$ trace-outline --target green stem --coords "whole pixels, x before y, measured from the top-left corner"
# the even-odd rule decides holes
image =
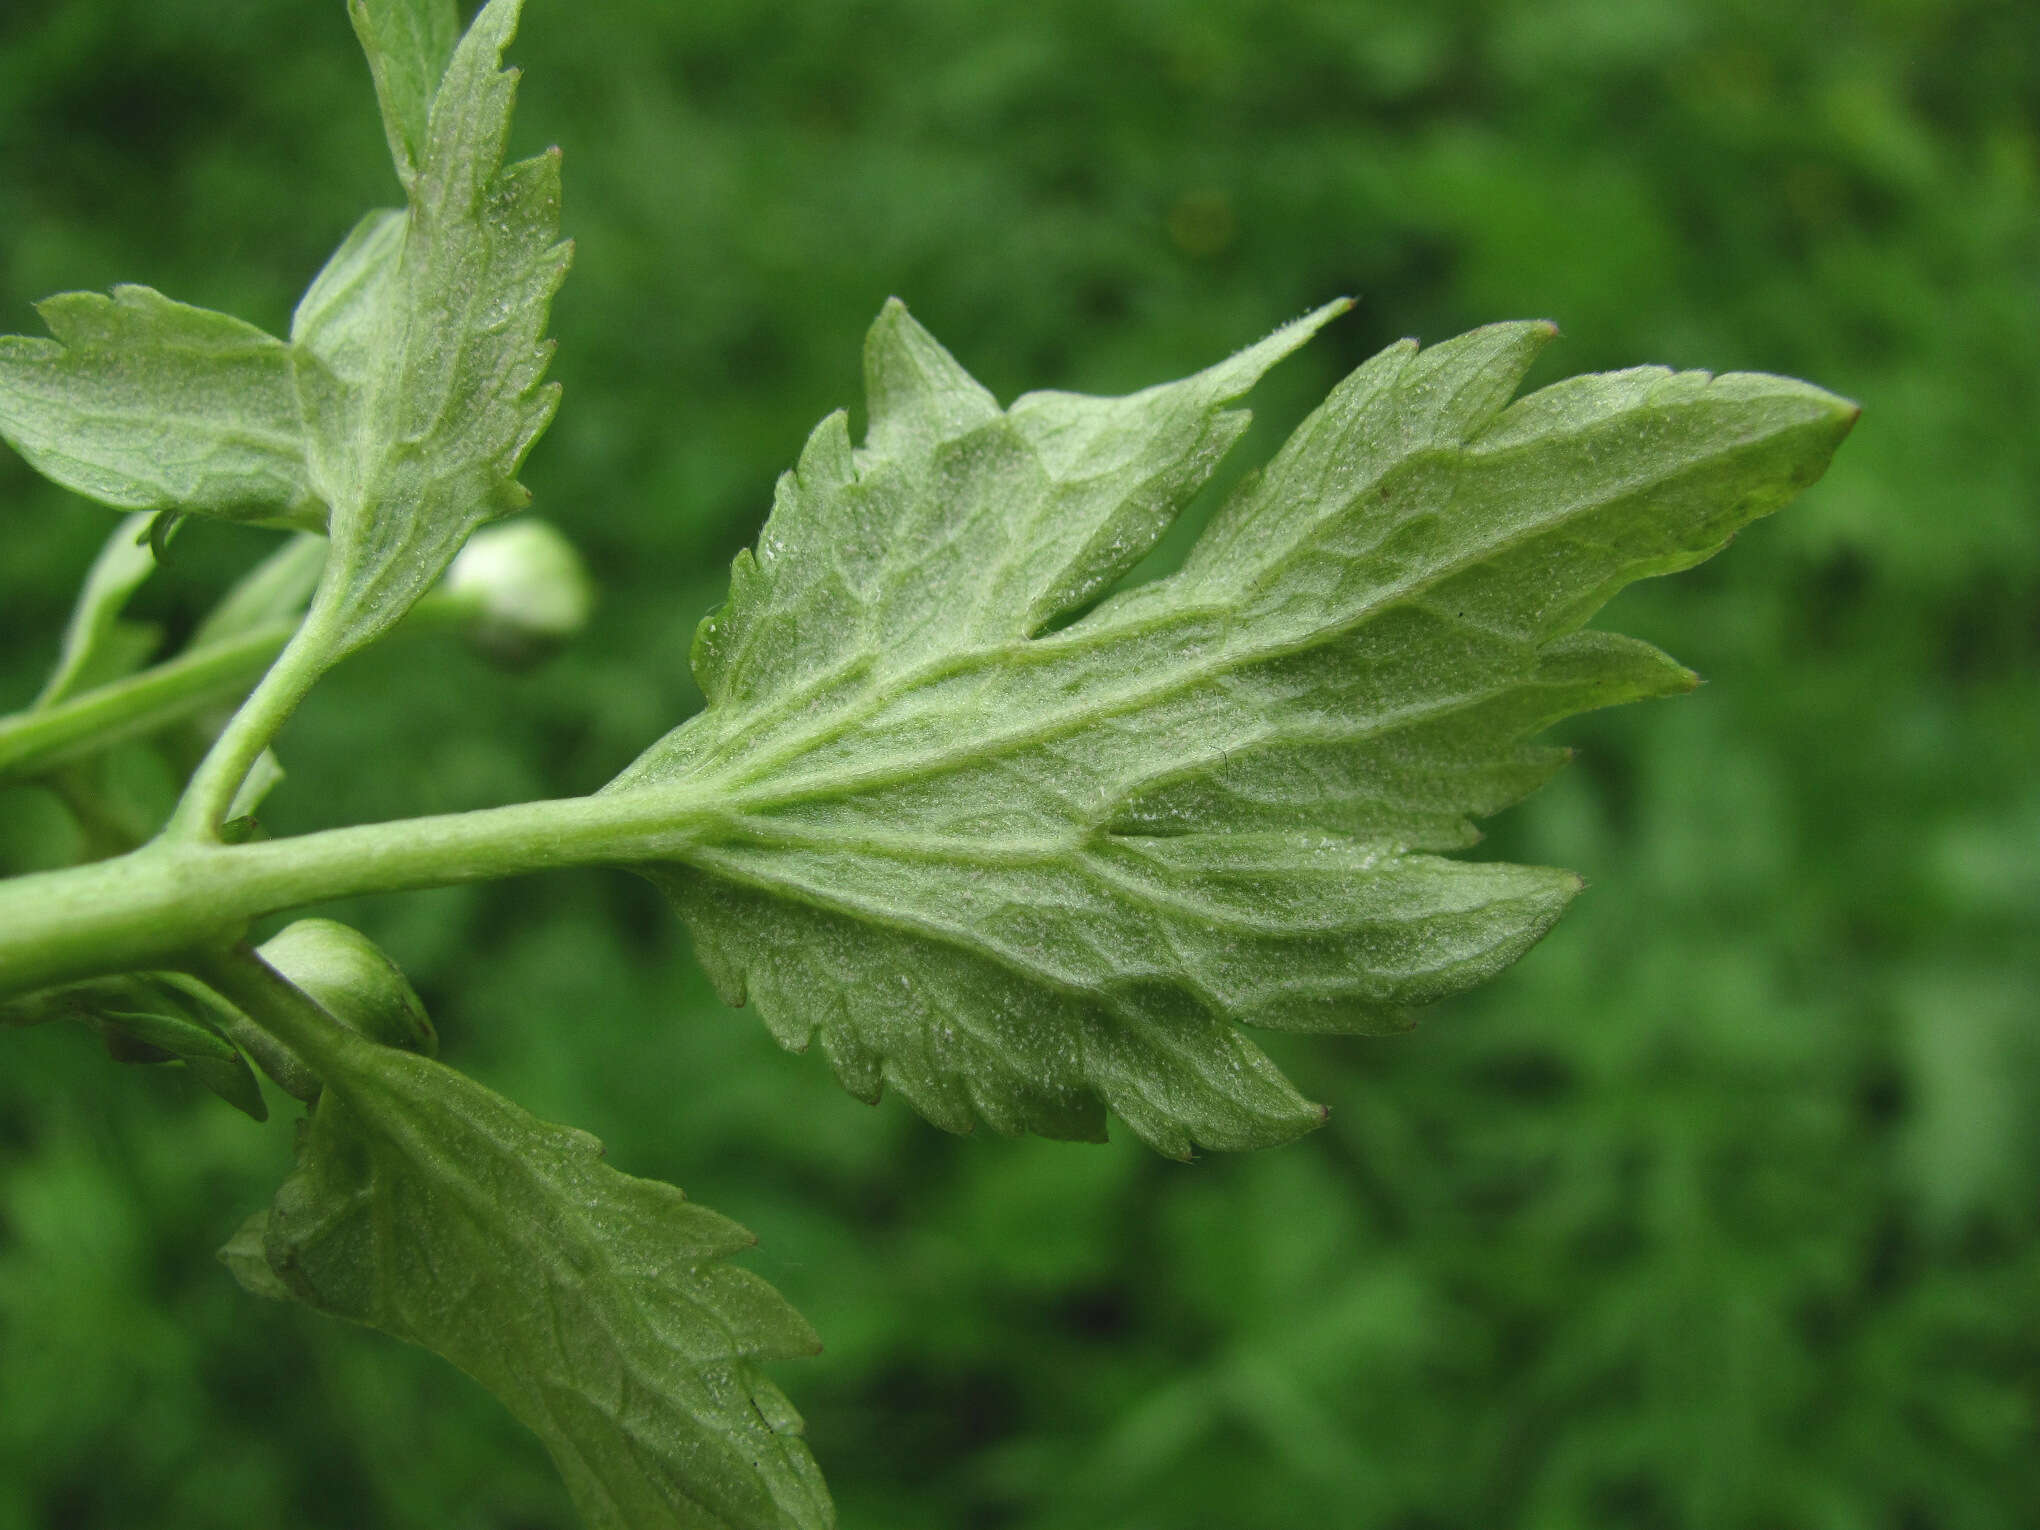
[[[253,629],[233,639],[211,644],[43,709],[0,716],[0,778],[37,774],[48,768],[102,750],[123,739],[150,735],[216,707],[240,702],[284,649],[298,624],[279,621]],[[440,594],[421,600],[405,618],[398,631],[429,631],[463,624],[472,618],[477,607],[473,598]]]
[[[253,919],[332,898],[488,880],[555,867],[640,863],[675,858],[700,841],[721,816],[714,802],[688,801],[668,786],[660,790],[538,802],[481,811],[330,830],[294,838],[230,846],[208,839],[162,839],[115,859],[0,881],[0,996],[104,973],[176,966],[191,953],[224,948],[241,940]]]
[[[213,705],[237,700],[286,645],[297,624],[279,623],[256,629],[233,641],[210,646],[84,693],[50,708],[17,713],[0,719],[0,774],[22,774],[25,766],[47,767],[126,738],[151,733]]]
[[[191,778],[163,833],[167,840],[217,842],[218,831],[252,766],[309,692],[335,661],[333,640],[315,602],[314,611],[298,629],[211,746]]]

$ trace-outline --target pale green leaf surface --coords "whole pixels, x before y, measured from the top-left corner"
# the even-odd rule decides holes
[[[146,286],[119,286],[110,295],[65,292],[38,305],[52,338],[0,337],[0,434],[37,470],[65,487],[119,509],[184,511],[258,520],[287,519],[315,526],[322,517],[309,492],[291,350],[280,341],[232,317],[172,301]]]
[[[231,317],[176,303],[143,286],[55,296],[40,307],[53,339],[0,337],[0,434],[46,477],[120,509],[205,513],[325,529],[332,545],[308,627],[327,664],[380,635],[432,586],[474,528],[529,501],[515,473],[556,409],[558,388],[543,381],[553,348],[544,330],[572,252],[559,238],[559,151],[503,165],[516,79],[500,62],[515,31],[522,0],[491,0],[462,37],[448,0],[355,0],[350,9],[370,63],[407,206],[363,218],[312,284],[298,308],[289,345]]]
[[[319,1064],[327,1086],[292,1174],[259,1227],[266,1270],[298,1300],[436,1351],[483,1384],[546,1442],[591,1530],[817,1530],[835,1523],[826,1490],[801,1438],[799,1416],[754,1363],[813,1353],[819,1346],[809,1325],[763,1280],[725,1261],[753,1244],[750,1233],[666,1185],[609,1169],[593,1136],[547,1123],[436,1061],[344,1034],[331,1037]],[[253,1226],[222,1252],[249,1289],[277,1294],[250,1261]]]
[[[473,528],[528,501],[514,474],[556,408],[557,388],[542,381],[552,350],[544,334],[550,302],[565,274],[571,251],[559,238],[559,157],[556,150],[506,167],[502,164],[516,81],[499,63],[515,29],[521,0],[492,0],[454,49],[422,120],[416,78],[438,35],[424,5],[356,6],[373,62],[408,204],[404,212],[372,214],[356,228],[306,294],[293,326],[298,386],[310,432],[310,477],[330,509],[331,554],[313,615],[335,657],[379,635],[436,581]],[[389,85],[398,64],[376,50],[391,27],[404,34],[401,88]]]
[[[1179,573],[1116,596],[1055,631],[1139,557],[1204,480],[1242,421],[1223,407],[1330,314],[1320,313],[1195,379],[1117,400],[1031,394],[1004,412],[895,304],[876,323],[866,353],[871,430],[854,450],[840,414],[824,422],[781,487],[757,550],[735,560],[729,604],[703,624],[694,656],[708,709],[644,754],[609,790],[667,794],[677,814],[713,815],[682,859],[649,869],[675,899],[718,986],[796,1049],[818,1034],[845,1086],[870,1099],[888,1082],[938,1124],[1097,1137],[1108,1107],[1162,1152],[1271,1144],[1322,1117],[1233,1025],[1370,1032],[1407,1024],[1403,1009],[1477,984],[1514,960],[1554,922],[1580,884],[1569,872],[1443,859],[1477,837],[1471,823],[1532,791],[1565,757],[1526,738],[1579,710],[1688,689],[1692,675],[1649,645],[1579,627],[1624,582],[1695,563],[1816,477],[1854,418],[1853,405],[1779,377],[1637,371],[1579,379],[1508,402],[1552,327],[1500,324],[1424,350],[1401,343],[1361,366],[1225,506]]]
[[[349,0],[349,14],[371,68],[393,157],[405,179],[414,174],[425,150],[431,104],[460,33],[458,12],[452,0]]]
[[[242,1287],[251,1294],[268,1300],[291,1301],[294,1295],[269,1265],[266,1249],[266,1240],[269,1212],[266,1208],[248,1216],[229,1240],[218,1251],[218,1256]]]
[[[63,638],[57,664],[32,706],[48,708],[82,691],[120,677],[144,663],[161,635],[154,627],[120,619],[128,601],[153,572],[157,563],[147,535],[152,516],[139,512],[124,518],[105,542],[86,575]]]
[[[308,354],[349,390],[364,391],[374,386],[377,369],[388,346],[386,334],[397,299],[391,295],[410,220],[404,210],[378,209],[364,216],[328,260],[300,300],[292,319],[291,342],[303,354]]]

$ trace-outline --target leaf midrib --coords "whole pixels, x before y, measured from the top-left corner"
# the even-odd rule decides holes
[[[501,1217],[501,1197],[480,1184],[466,1166],[436,1150],[439,1139],[417,1127],[408,1090],[395,1096],[405,1107],[391,1110],[384,1104],[392,1095],[386,1080],[356,1083],[350,1105],[375,1131],[414,1163],[431,1163],[434,1179],[464,1207],[472,1224],[531,1251],[533,1266],[549,1267],[545,1257],[556,1240],[540,1236],[536,1224]],[[583,1246],[600,1250],[604,1242],[596,1223],[578,1204],[548,1188],[550,1184],[482,1115],[463,1116],[464,1129],[483,1137],[497,1150],[500,1162],[514,1167],[528,1194],[535,1192],[572,1230]],[[682,1298],[730,1341],[732,1355],[741,1359],[745,1354],[726,1321],[687,1292]],[[616,1279],[605,1284],[610,1288],[629,1292],[631,1283]],[[709,1255],[683,1262],[706,1265],[723,1256]],[[632,1294],[630,1306],[645,1305]],[[628,1354],[627,1347],[618,1343],[617,1353]],[[615,1267],[617,1261],[606,1257],[605,1263]]]
[[[1107,719],[1143,709],[1225,673],[1299,653],[1347,635],[1450,578],[1624,498],[1649,491],[1706,468],[1710,458],[1625,482],[1607,496],[1589,496],[1558,515],[1470,546],[1434,568],[1380,592],[1343,621],[1326,624],[1283,641],[1242,647],[1233,644],[1240,625],[1232,607],[1204,604],[1175,607],[1131,624],[1108,623],[1109,605],[1088,621],[1041,639],[1015,639],[947,655],[882,676],[888,685],[869,684],[821,726],[781,742],[777,748],[751,757],[716,783],[747,812],[860,792],[946,773],[983,759],[1047,742]],[[1108,702],[1059,710],[1048,720],[1024,724],[968,745],[883,768],[793,778],[769,791],[745,791],[789,762],[845,736],[899,696],[1001,658],[1008,663],[1049,663],[1071,652],[1097,648],[1196,619],[1216,619],[1220,626],[1219,657],[1186,663],[1163,680],[1117,692]],[[1566,634],[1558,629],[1534,642],[1533,650]],[[1462,448],[1434,453],[1457,459]],[[1410,465],[1426,452],[1397,464]]]

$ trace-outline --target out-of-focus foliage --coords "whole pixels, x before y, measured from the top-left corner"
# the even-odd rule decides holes
[[[628,1172],[671,1177],[760,1233],[754,1267],[813,1319],[829,1349],[788,1383],[848,1524],[1138,1530],[1214,1526],[2022,1526],[2040,1498],[2040,721],[2040,325],[2040,33],[2017,3],[1777,5],[1631,0],[1537,6],[890,0],[854,7],[533,0],[515,56],[535,61],[513,153],[564,143],[577,272],[554,309],[565,404],[523,479],[587,553],[604,595],[588,634],[543,670],[511,676],[427,638],[343,666],[281,740],[291,776],[263,809],[276,831],[596,788],[693,704],[685,644],[814,419],[855,396],[861,332],[896,292],[1005,400],[1031,386],[1120,391],[1188,371],[1341,291],[1362,306],[1265,384],[1244,457],[1264,452],[1337,375],[1398,334],[1437,339],[1502,316],[1552,316],[1568,333],[1531,380],[1642,361],[1803,375],[1867,406],[1852,442],[1816,492],[1701,571],[1624,594],[1605,621],[1664,645],[1715,682],[1686,701],[1566,724],[1579,764],[1491,828],[1496,856],[1577,865],[1594,884],[1545,945],[1494,985],[1395,1042],[1269,1040],[1334,1108],[1326,1129],[1279,1152],[1173,1166],[1137,1147],[947,1139],[895,1101],[869,1111],[720,1008],[650,888],[593,872],[336,907],[400,959],[441,1026],[447,1056],[542,1115],[587,1126]],[[173,1072],[112,1069],[86,1032],[52,1027],[0,1034],[0,1526],[566,1527],[568,1509],[538,1447],[479,1391],[425,1357],[242,1295],[210,1255],[288,1165],[288,1109],[264,1133]],[[132,280],[281,330],[292,300],[362,207],[391,200],[387,156],[342,7],[319,0],[25,0],[0,10],[0,330],[34,332],[34,298]],[[0,707],[33,699],[109,515],[46,485],[0,458]],[[264,534],[194,526],[133,612],[181,637]],[[45,865],[80,842],[52,796],[0,793],[0,865]],[[109,759],[132,797],[171,789],[147,755]]]

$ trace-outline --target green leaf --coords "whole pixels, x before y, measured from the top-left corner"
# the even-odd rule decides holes
[[[223,1002],[208,990],[174,973],[134,973],[85,981],[27,995],[0,1008],[0,1024],[21,1026],[64,1020],[97,1030],[118,1060],[147,1063],[181,1061],[207,1089],[257,1121],[267,1120],[267,1107],[254,1076],[241,1052],[220,1032]]]
[[[514,95],[514,76],[498,67],[516,26],[522,0],[492,0],[457,45],[430,99],[420,83],[437,52],[444,7],[392,1],[353,7],[377,80],[408,204],[404,211],[372,214],[357,227],[307,293],[293,324],[298,388],[309,430],[309,477],[329,509],[332,548],[312,618],[333,658],[376,638],[437,580],[472,529],[529,501],[514,474],[557,407],[557,387],[542,381],[552,350],[545,334],[550,301],[564,277],[572,249],[558,240],[559,156],[556,149],[505,168],[503,157]]]
[[[126,675],[146,661],[161,636],[153,626],[120,620],[128,600],[156,569],[156,559],[148,538],[152,517],[144,512],[125,517],[103,546],[87,574],[65,633],[57,665],[33,705],[35,709],[48,708],[74,695]]]
[[[938,1125],[1098,1137],[1108,1107],[1163,1153],[1259,1146],[1291,1137],[1322,1118],[1233,1023],[1306,1031],[1382,1031],[1408,1024],[1405,1008],[1465,989],[1506,967],[1547,929],[1581,885],[1569,872],[1442,858],[1477,838],[1471,823],[1534,790],[1565,757],[1526,738],[1582,709],[1688,689],[1695,677],[1652,647],[1580,626],[1623,583],[1695,563],[1819,476],[1855,408],[1802,382],[1646,369],[1575,380],[1508,402],[1552,327],[1500,324],[1422,351],[1404,342],[1362,365],[1223,508],[1179,573],[1120,594],[1056,630],[1150,547],[1240,431],[1243,417],[1222,407],[1329,316],[1320,312],[1208,373],[1121,400],[1031,394],[1004,411],[896,304],[878,319],[866,352],[871,429],[855,450],[840,413],[817,429],[694,651],[708,709],[649,750],[609,790],[665,795],[692,845],[650,872],[676,900],[716,985],[796,1050],[817,1034],[846,1087],[872,1099],[888,1081]]]
[[[291,350],[282,342],[229,316],[172,301],[146,286],[119,286],[110,294],[68,293],[49,298],[37,308],[54,338],[0,337],[0,434],[40,472],[63,486],[119,509],[188,511],[244,519],[284,519],[315,527],[323,520],[308,487]]]
[[[594,1137],[540,1121],[511,1102],[432,1060],[339,1032],[327,1037],[319,1064],[327,1085],[291,1175],[262,1223],[244,1229],[222,1254],[250,1290],[276,1295],[266,1273],[300,1301],[436,1351],[483,1384],[546,1442],[591,1530],[819,1530],[835,1520],[791,1404],[755,1370],[755,1362],[813,1353],[819,1346],[810,1327],[768,1284],[725,1260],[753,1245],[751,1234],[668,1186],[607,1168]],[[264,1261],[252,1265],[250,1242],[259,1227]]]
[[[449,0],[353,0],[349,8],[372,69],[407,206],[363,218],[304,295],[287,344],[231,317],[176,303],[143,286],[57,296],[40,306],[53,340],[0,337],[0,433],[49,478],[120,509],[202,513],[295,524],[328,533],[331,546],[308,626],[323,664],[377,638],[435,583],[473,529],[529,502],[515,473],[556,410],[558,388],[543,381],[553,347],[545,335],[550,305],[572,257],[559,235],[560,157],[556,149],[506,167],[503,160],[516,84],[500,60],[515,31],[522,0],[491,0],[462,38]]]
[[[392,292],[409,225],[408,214],[401,210],[379,209],[361,218],[303,295],[293,316],[291,341],[301,354],[308,354],[351,391],[371,389],[390,342],[385,333],[399,299]]]
[[[393,157],[406,181],[414,174],[425,152],[431,104],[460,33],[458,13],[452,0],[350,0],[349,14],[371,68]]]
[[[266,1242],[269,1213],[266,1208],[250,1215],[218,1251],[218,1256],[245,1291],[264,1299],[289,1302],[294,1299],[292,1292],[270,1267],[266,1250]]]

